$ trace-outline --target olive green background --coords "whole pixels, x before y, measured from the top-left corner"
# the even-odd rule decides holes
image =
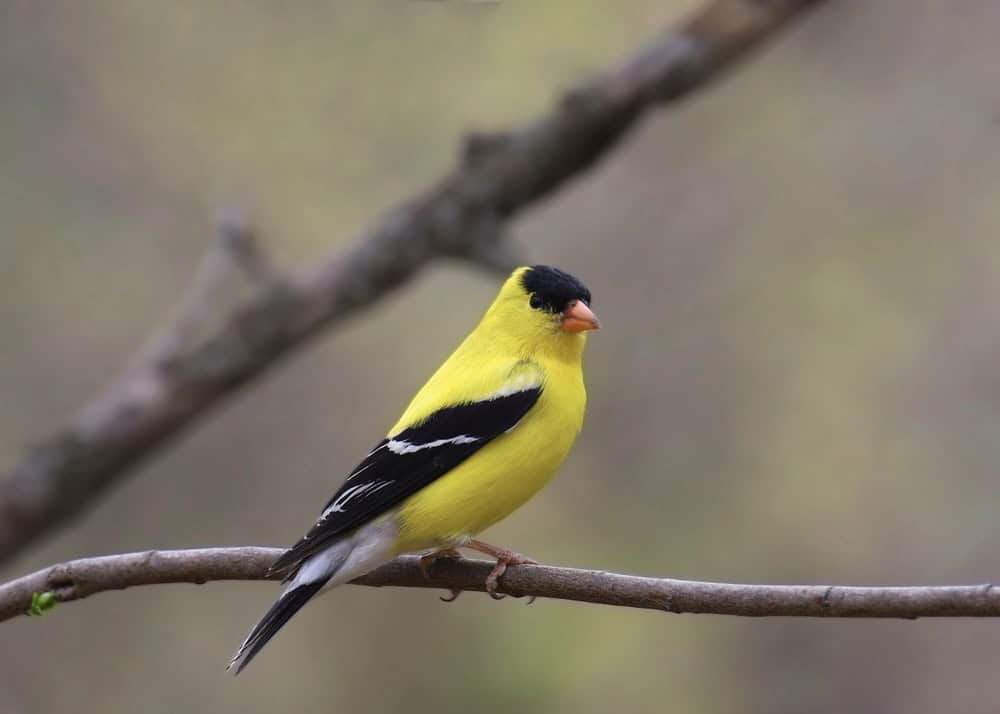
[[[512,226],[532,261],[556,264],[585,279],[605,328],[592,338],[585,361],[591,404],[582,439],[555,483],[488,537],[544,562],[646,574],[731,581],[887,584],[992,582],[1000,570],[1000,240],[999,4],[990,0],[832,0],[739,70],[684,105],[651,115],[606,162]],[[283,267],[302,265],[346,245],[390,205],[420,189],[452,164],[463,131],[513,126],[543,112],[560,92],[614,62],[695,4],[646,0],[469,3],[407,1],[146,3],[7,0],[0,13],[0,463],[10,463],[108,382],[177,300],[210,241],[215,207],[234,201],[250,206],[270,250]],[[680,616],[550,601],[497,603],[473,594],[444,606],[433,591],[345,588],[313,602],[237,680],[223,672],[233,649],[278,591],[270,584],[220,583],[114,592],[0,626],[0,712],[15,714],[101,712],[797,712],[986,712],[1000,696],[1000,625],[991,621],[826,621]],[[196,431],[141,469],[79,521],[2,569],[4,579],[64,558],[158,547],[291,543],[431,371],[475,323],[499,280],[462,264],[438,263],[400,293],[338,329],[222,407]]]

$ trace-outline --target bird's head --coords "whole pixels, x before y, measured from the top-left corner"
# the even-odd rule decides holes
[[[591,293],[576,277],[555,268],[542,265],[517,268],[504,284],[485,318],[495,330],[501,330],[519,343],[521,350],[526,352],[567,350],[574,352],[582,348],[587,331],[599,329],[599,321],[590,308]]]

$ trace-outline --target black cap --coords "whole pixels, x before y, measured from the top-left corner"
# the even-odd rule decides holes
[[[584,301],[589,307],[591,303],[591,293],[578,279],[567,273],[553,267],[542,265],[534,265],[524,272],[521,279],[522,286],[533,298],[532,305],[556,313],[561,312],[574,300]]]

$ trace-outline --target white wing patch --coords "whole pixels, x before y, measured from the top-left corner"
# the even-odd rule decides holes
[[[522,392],[540,388],[543,384],[542,374],[536,365],[529,363],[526,369],[519,365],[512,370],[507,381],[499,390],[488,396],[486,400],[495,400]],[[503,432],[508,434],[517,427],[523,418],[523,417]]]
[[[343,513],[348,503],[356,498],[368,496],[394,483],[393,479],[392,480],[374,481],[360,484],[351,487],[344,490],[329,507],[324,510],[320,520],[325,518],[334,513]]]
[[[525,391],[537,389],[542,386],[542,375],[535,365],[529,364],[527,369],[520,365],[516,366],[508,376],[508,379],[500,389],[486,397],[483,401],[489,401],[513,395]]]
[[[463,434],[455,437],[440,439],[420,444],[414,444],[405,440],[389,440],[386,445],[390,451],[398,455],[403,455],[417,452],[426,449],[439,447],[451,444],[460,445],[474,443],[480,440],[480,438],[466,435]]]

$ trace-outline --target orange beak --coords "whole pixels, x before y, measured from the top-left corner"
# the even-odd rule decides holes
[[[574,300],[570,302],[562,313],[561,329],[572,332],[579,332],[600,329],[600,324],[598,319],[585,302]]]

